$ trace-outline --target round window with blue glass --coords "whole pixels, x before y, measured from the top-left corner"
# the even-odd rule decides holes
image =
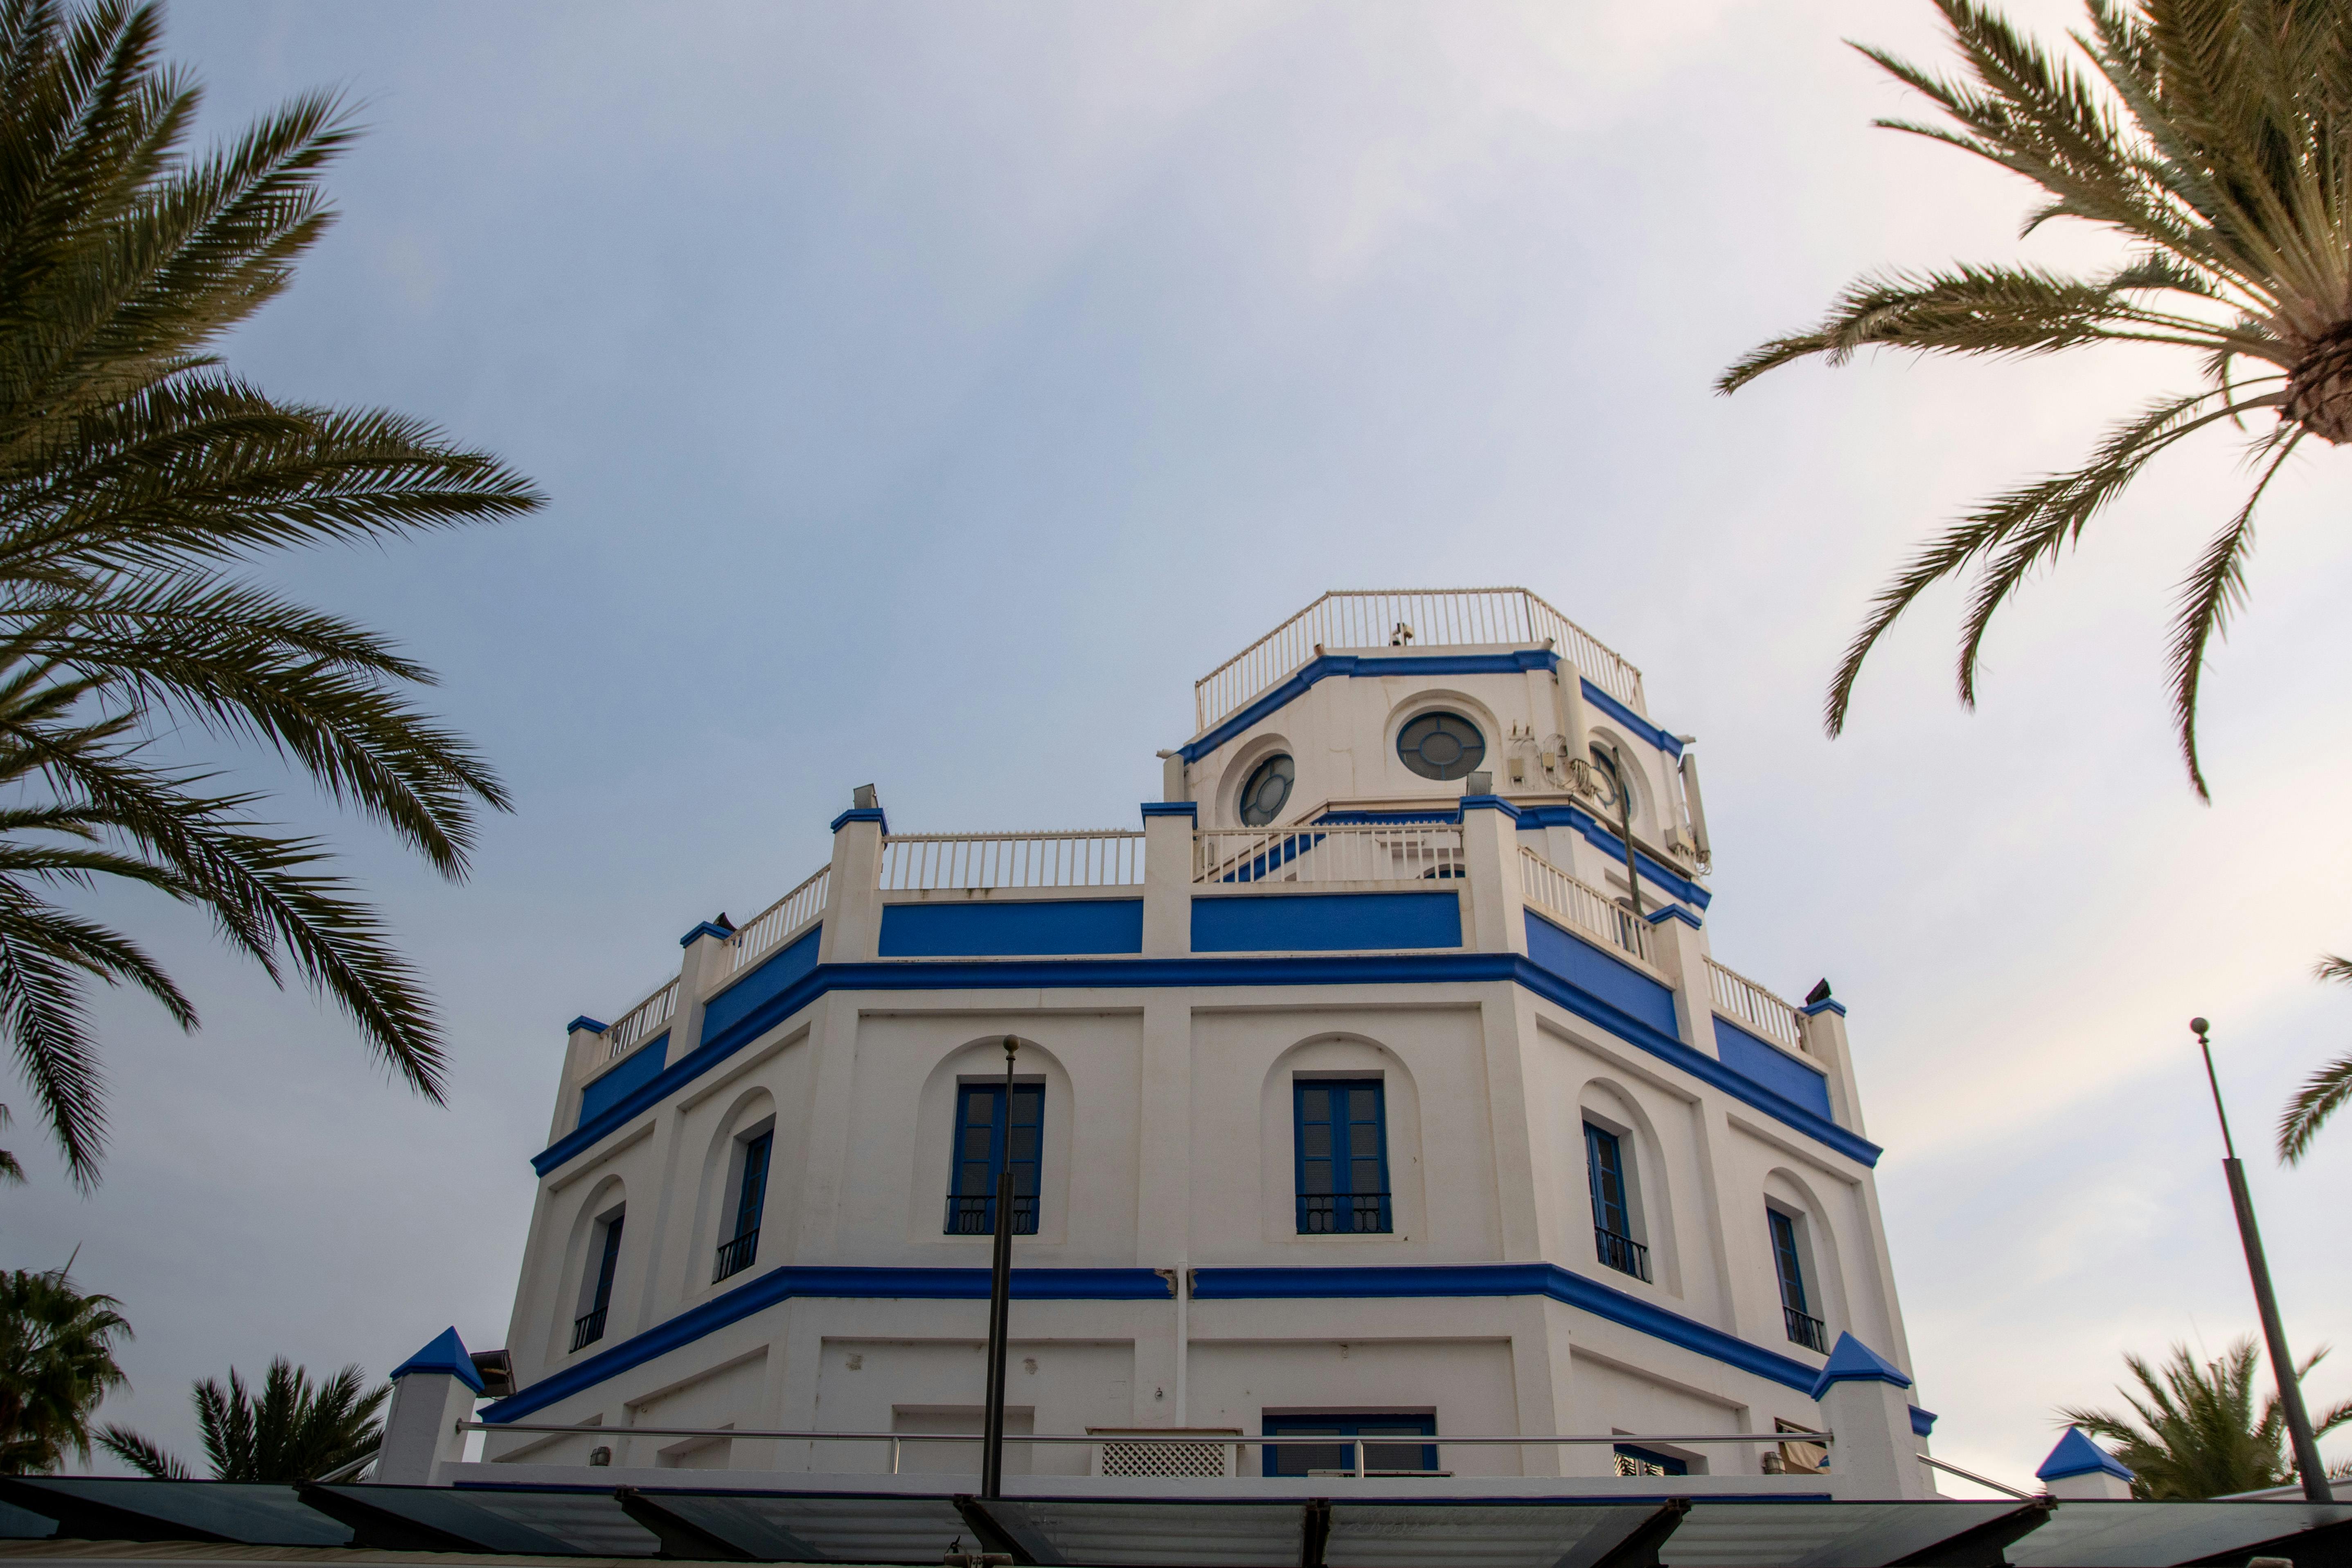
[[[1252,826],[1265,826],[1275,822],[1288,800],[1295,778],[1295,763],[1288,754],[1276,754],[1259,764],[1250,775],[1239,800],[1239,815],[1243,825]]]
[[[1399,733],[1396,751],[1406,767],[1418,775],[1437,780],[1458,780],[1476,770],[1484,760],[1486,746],[1480,731],[1470,721],[1453,711],[1438,711],[1423,714],[1407,723]]]

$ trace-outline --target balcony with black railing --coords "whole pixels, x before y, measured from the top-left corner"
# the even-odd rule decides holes
[[[944,1233],[950,1235],[987,1236],[994,1234],[996,1219],[995,1200],[992,1195],[950,1195],[947,1200]],[[1014,1194],[1011,1228],[1014,1235],[1035,1235],[1039,1226],[1036,1194]]]
[[[608,1308],[600,1306],[575,1320],[570,1349],[576,1351],[602,1338],[605,1328]]]
[[[1787,1340],[1820,1353],[1827,1353],[1828,1346],[1823,1320],[1811,1316],[1797,1309],[1784,1306],[1784,1322]]]
[[[1335,1234],[1382,1234],[1392,1230],[1390,1194],[1381,1192],[1344,1194],[1301,1194],[1297,1195],[1297,1231],[1303,1235]]]
[[[1652,1278],[1647,1247],[1623,1235],[1597,1226],[1594,1231],[1598,1258],[1602,1265],[1649,1283]]]
[[[713,1283],[722,1280],[749,1268],[755,1259],[760,1229],[755,1226],[719,1246],[717,1249]]]

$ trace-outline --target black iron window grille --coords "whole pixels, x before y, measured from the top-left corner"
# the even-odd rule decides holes
[[[1301,1194],[1297,1195],[1297,1231],[1300,1234],[1356,1234],[1386,1233],[1392,1229],[1389,1193],[1383,1192],[1336,1194]]]
[[[1784,1322],[1788,1340],[1820,1353],[1828,1353],[1824,1321],[1795,1308],[1784,1307]]]
[[[575,1320],[570,1349],[575,1351],[602,1338],[604,1331],[608,1308],[601,1305]]]
[[[1604,1266],[1650,1283],[1652,1278],[1647,1247],[1628,1237],[1596,1226],[1594,1232],[1598,1258]]]
[[[748,1268],[755,1259],[760,1231],[755,1227],[720,1245],[717,1250],[713,1279],[715,1283]]]
[[[995,1197],[957,1194],[948,1197],[944,1230],[947,1235],[992,1236],[995,1228]],[[1034,1235],[1037,1233],[1038,1213],[1036,1194],[1017,1193],[1013,1199],[1012,1229],[1014,1235]]]

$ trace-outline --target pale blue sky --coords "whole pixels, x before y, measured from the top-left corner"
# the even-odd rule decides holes
[[[2107,1398],[2124,1352],[2253,1330],[2186,1017],[2215,1017],[2243,1142],[2257,1149],[2290,1085],[2352,1036],[2352,998],[2310,983],[2312,957],[2352,942],[2341,896],[2352,857],[2330,814],[2352,760],[2336,690],[2347,545],[2323,522],[2341,459],[2305,461],[2273,491],[2251,616],[2208,679],[2210,810],[2194,804],[2171,756],[2160,669],[2166,595],[2239,482],[2224,442],[2172,461],[1996,635],[1982,713],[1961,714],[1948,681],[1952,599],[1938,598],[1880,657],[1843,742],[1819,733],[1820,688],[1869,592],[1910,539],[1992,487],[2072,458],[2101,418],[2184,374],[2160,358],[2021,368],[1876,363],[1788,372],[1727,402],[1710,376],[1755,340],[1804,322],[1862,266],[2011,255],[2024,194],[1958,156],[1866,126],[1916,106],[1838,41],[1858,36],[1933,54],[1925,0],[1698,0],[1672,9],[1628,5],[316,5],[182,0],[169,46],[208,81],[216,129],[310,86],[342,87],[373,129],[331,180],[343,216],[288,298],[230,345],[233,363],[282,395],[395,406],[501,452],[554,498],[526,523],[280,563],[277,577],[399,635],[447,678],[437,701],[499,761],[521,809],[490,825],[471,885],[442,887],[356,824],[336,829],[438,989],[456,1054],[449,1109],[425,1107],[366,1066],[341,1018],[217,954],[185,916],[122,903],[196,995],[208,1027],[191,1042],[132,1000],[103,1003],[117,1135],[103,1189],[79,1199],[20,1119],[33,1184],[0,1197],[0,1257],[19,1267],[62,1261],[126,1302],[136,1392],[106,1410],[192,1450],[187,1380],[285,1354],[380,1373],[449,1321],[476,1347],[500,1344],[567,1017],[618,1010],[675,966],[677,934],[720,908],[745,917],[818,865],[851,785],[872,780],[907,828],[1127,826],[1191,723],[1190,682],[1327,587],[1526,584],[1644,668],[1654,716],[1701,739],[1717,850],[1717,956],[1789,994],[1828,973],[1847,1003],[1914,1354],[1945,1458],[2021,1480],[2051,1444],[2053,1405]],[[2302,1171],[2254,1170],[2295,1344],[2352,1337],[2352,1266],[2340,1244],[2352,1123]],[[2352,1394],[2352,1364],[2315,1376],[2323,1402]],[[2044,235],[2044,258],[2096,251]]]

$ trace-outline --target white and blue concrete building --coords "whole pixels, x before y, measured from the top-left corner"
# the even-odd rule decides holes
[[[1011,1477],[1330,1489],[1364,1436],[1372,1469],[1444,1472],[1490,1489],[1601,1490],[1675,1474],[1697,1490],[1824,1490],[1818,1446],[1737,1437],[1832,1429],[1843,1490],[1924,1496],[1924,1435],[1841,1005],[1822,990],[1801,1006],[1717,963],[1708,941],[1710,851],[1691,742],[1652,719],[1639,673],[1529,592],[1329,594],[1200,683],[1198,721],[1134,824],[1099,831],[958,835],[891,819],[869,787],[835,822],[831,862],[752,921],[687,930],[677,979],[608,1023],[575,1019],[564,1055],[507,1344],[514,1391],[485,1407],[484,1468],[731,1470],[730,1485],[973,1470],[976,1444],[904,1441],[979,1429],[995,1161],[1010,1160],[1018,1188],[1008,1431],[1079,1440],[1010,1447]]]

